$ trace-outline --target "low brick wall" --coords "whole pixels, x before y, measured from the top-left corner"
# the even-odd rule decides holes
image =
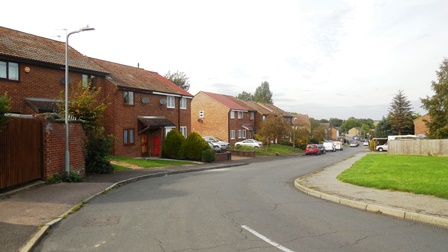
[[[229,152],[224,152],[220,153],[215,153],[215,161],[230,161],[231,159],[231,155],[233,155]]]
[[[227,150],[232,154],[230,155],[239,156],[255,158],[255,151],[253,150],[254,151],[248,150],[250,151],[246,150]]]

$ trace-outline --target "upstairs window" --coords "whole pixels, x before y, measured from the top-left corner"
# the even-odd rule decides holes
[[[95,86],[95,76],[91,75],[91,76],[83,74],[82,77],[82,84],[84,87],[88,87],[90,84],[90,88],[96,87]]]
[[[17,81],[19,80],[19,64],[17,63],[12,62],[0,61],[0,78],[5,79]]]
[[[242,111],[238,111],[238,119],[242,119],[243,117],[243,112]]]
[[[180,108],[182,109],[186,109],[187,107],[187,99],[184,97],[180,99]]]
[[[129,105],[134,105],[134,92],[130,91],[125,91],[123,92],[124,104]]]
[[[167,96],[167,108],[175,108],[175,97],[173,96]]]
[[[233,119],[235,118],[235,114],[234,111],[231,111],[230,114],[230,118]]]
[[[252,111],[251,113],[250,111],[250,120],[254,120],[254,115],[256,114]]]

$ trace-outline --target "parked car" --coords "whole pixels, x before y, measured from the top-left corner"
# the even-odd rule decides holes
[[[214,147],[212,148],[215,150],[219,148],[219,150],[223,149],[227,149],[230,148],[230,144],[228,142],[224,141],[212,136],[204,136],[203,139],[208,142],[213,144]]]
[[[353,141],[349,143],[351,144],[348,146],[353,147],[358,147],[359,146],[359,142],[357,141]]]
[[[363,146],[369,146],[369,141],[367,140],[363,142]]]
[[[214,150],[214,152],[221,152],[221,148],[219,146],[215,145],[214,145],[210,142],[206,142],[209,144],[210,148]]]
[[[318,148],[319,147],[321,155],[322,154],[326,154],[327,151],[326,150],[323,144],[317,144]]]
[[[336,149],[336,150],[340,150],[343,151],[343,145],[342,141],[334,141],[334,142]]]
[[[262,148],[262,142],[258,141],[254,139],[248,139],[238,142],[235,143],[235,146],[246,146],[256,148]]]
[[[328,152],[329,151],[335,152],[336,150],[336,146],[333,141],[327,141],[323,143],[324,146],[326,151]]]
[[[317,144],[308,144],[306,147],[305,151],[305,155],[313,154],[318,155],[322,154],[321,153],[319,147],[318,148]]]
[[[386,142],[385,144],[381,145],[378,145],[376,148],[377,151],[381,152],[386,151],[388,150],[388,146]]]

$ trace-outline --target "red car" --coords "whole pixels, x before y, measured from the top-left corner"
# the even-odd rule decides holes
[[[314,154],[319,155],[321,154],[320,149],[317,144],[309,144],[306,146],[305,153],[306,155],[310,154]]]

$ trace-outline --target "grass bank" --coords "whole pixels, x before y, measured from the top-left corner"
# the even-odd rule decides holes
[[[154,159],[140,159],[130,158],[118,156],[109,156],[107,157],[110,161],[114,161],[133,165],[143,168],[153,168],[167,166],[175,166],[180,165],[191,164],[194,162],[188,161],[176,160]],[[114,167],[114,171],[126,170],[130,169],[123,166],[117,165],[113,165]]]
[[[385,155],[369,154],[356,162],[352,167],[346,170],[337,177],[341,181],[361,186],[389,190],[409,192],[419,194],[432,195],[441,198],[448,199],[448,157],[422,156],[392,155],[384,154]]]

